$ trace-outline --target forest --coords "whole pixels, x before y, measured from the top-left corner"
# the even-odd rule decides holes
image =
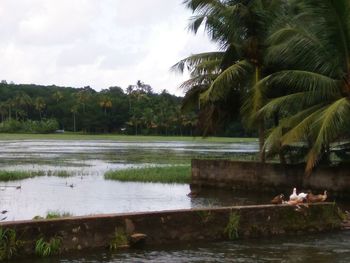
[[[30,84],[17,84],[0,81],[0,132],[49,133],[59,130],[89,133],[114,133],[134,135],[171,135],[186,136],[201,135],[205,132],[205,125],[199,125],[199,117],[205,122],[205,118],[201,116],[199,107],[191,107],[187,109],[183,106],[183,98],[170,94],[165,90],[158,94],[154,92],[151,86],[140,81],[134,85],[130,85],[124,90],[117,86],[97,91],[88,86],[82,88],[62,87],[53,85],[45,86]],[[216,135],[231,135],[241,136],[246,134],[237,120],[231,119],[229,128],[222,126],[214,131]]]

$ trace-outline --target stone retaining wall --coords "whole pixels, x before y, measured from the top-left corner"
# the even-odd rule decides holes
[[[0,225],[1,230],[10,229],[15,230],[17,239],[21,242],[21,246],[18,250],[20,255],[30,255],[35,253],[36,242],[41,238],[47,241],[51,238],[57,238],[61,239],[60,252],[65,253],[70,251],[95,248],[108,249],[109,247],[120,248],[126,245],[119,240],[129,240],[135,233],[144,234],[146,238],[143,245],[153,247],[165,244],[182,244],[187,242],[224,240],[253,237],[267,237],[286,234],[291,235],[309,232],[318,232],[339,229],[341,222],[341,216],[338,208],[332,203],[323,203],[297,209],[293,206],[285,205],[267,205],[184,210],[138,213],[105,215],[34,221],[25,221],[3,222]]]
[[[215,187],[242,190],[267,191],[276,193],[285,192],[291,192],[293,187],[306,190],[311,189],[316,192],[322,192],[327,189],[333,196],[350,198],[350,165],[342,165],[330,167],[318,167],[311,176],[306,177],[304,174],[305,165],[285,165],[269,163],[246,162],[223,160],[202,160],[194,159],[192,162],[192,175],[191,188],[210,187]]]

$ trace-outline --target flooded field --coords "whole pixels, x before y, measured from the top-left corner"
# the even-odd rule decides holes
[[[182,184],[132,183],[104,180],[103,174],[109,170],[158,165],[188,165],[193,157],[208,158],[216,158],[249,159],[254,157],[258,147],[256,143],[214,143],[192,142],[153,142],[73,141],[46,140],[27,140],[23,141],[0,141],[0,170],[43,171],[47,176],[38,177],[12,182],[0,182],[0,210],[10,211],[0,219],[9,220],[30,219],[37,215],[44,216],[50,211],[68,212],[74,215],[160,210],[199,207],[267,203],[271,197],[252,193],[222,191],[218,190],[206,192],[204,196],[190,199],[187,195],[190,186]],[[195,244],[188,246],[165,247],[154,250],[132,250],[123,252],[95,251],[79,253],[62,257],[42,259],[34,258],[14,261],[21,263],[69,263],[87,262],[85,263],[145,262],[296,262],[349,262],[350,252],[348,245],[350,238],[350,232],[328,234],[244,241]],[[69,177],[49,176],[58,171],[67,172]],[[20,190],[10,186],[21,186]]]
[[[192,157],[234,158],[238,156],[252,157],[257,150],[257,143],[214,143],[192,142],[124,142],[102,141],[79,141],[39,140],[26,140],[22,141],[0,141],[0,170],[19,171],[43,171],[47,176],[31,178],[19,181],[0,182],[0,210],[10,211],[1,219],[11,220],[31,219],[35,216],[44,216],[50,211],[67,212],[74,215],[88,215],[93,214],[176,209],[209,206],[219,206],[237,204],[251,204],[268,201],[270,197],[260,198],[244,193],[237,195],[219,192],[198,198],[189,198],[186,194],[190,191],[188,185],[180,184],[132,183],[105,180],[103,176],[106,171],[145,166],[189,164]],[[49,176],[57,172],[65,172],[70,177],[63,177]],[[20,190],[11,186],[21,186]]]

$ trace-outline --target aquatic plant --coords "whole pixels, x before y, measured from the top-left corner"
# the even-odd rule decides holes
[[[128,240],[124,230],[116,228],[115,231],[114,235],[112,239],[109,244],[109,249],[112,250],[116,250],[122,246],[124,246],[128,245]]]
[[[214,215],[212,214],[210,210],[198,210],[200,211],[196,211],[196,213],[199,217],[202,223],[206,223],[213,219]]]
[[[59,254],[62,241],[61,242],[62,239],[63,238],[55,236],[57,237],[52,237],[49,241],[45,241],[44,238],[40,238],[40,239],[36,241],[35,248],[35,254],[41,257],[45,257]]]
[[[1,172],[0,170],[0,181],[7,181],[18,180],[22,180],[28,178],[32,178],[38,176],[43,176],[46,174],[42,171],[7,171],[2,170]]]
[[[17,239],[17,235],[15,230],[7,228],[7,229],[0,228],[0,260],[10,259],[15,255],[17,254],[20,247],[22,247],[23,243],[23,242]]]
[[[48,175],[46,176],[50,176],[65,177],[69,177],[73,175],[67,171],[62,170],[58,171],[56,171],[48,170],[46,174]]]
[[[134,168],[123,170],[113,171],[109,171],[104,174],[105,179],[123,181],[146,182],[174,183],[181,183],[185,184],[190,182],[190,166],[174,166],[156,167]]]
[[[238,234],[238,230],[240,218],[240,216],[239,214],[235,212],[231,212],[230,215],[229,220],[224,231],[225,234],[227,234],[230,240],[237,239],[239,235]]]

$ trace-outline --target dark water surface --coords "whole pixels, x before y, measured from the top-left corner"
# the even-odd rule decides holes
[[[80,262],[93,263],[101,262],[106,263],[127,262],[125,263],[142,262],[175,262],[240,262],[245,263],[268,262],[285,262],[330,263],[334,262],[345,263],[350,262],[350,232],[342,232],[338,233],[314,235],[254,240],[248,240],[229,242],[222,242],[183,246],[171,247],[154,250],[134,250],[123,252],[113,252],[115,253],[99,252],[83,253],[61,258],[39,259],[30,259],[18,261],[20,263],[46,263],[51,262],[56,263],[76,263]]]

